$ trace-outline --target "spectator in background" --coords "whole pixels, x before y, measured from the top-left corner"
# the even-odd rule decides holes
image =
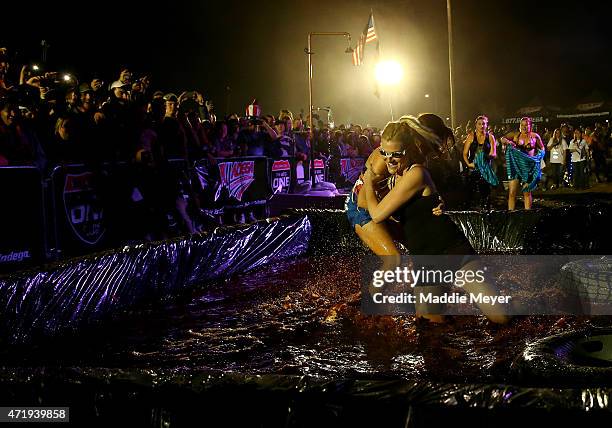
[[[0,50],[0,97],[6,96],[11,88],[7,81],[7,75],[9,68],[9,63],[8,52],[6,48],[2,47]]]
[[[65,96],[65,112],[72,114],[75,114],[79,112],[78,106],[79,104],[79,94],[77,88],[72,87],[67,89]]]
[[[273,157],[289,157],[294,155],[294,141],[287,129],[287,120],[281,118],[276,121],[275,128],[276,132],[278,136],[274,143],[274,147],[272,151]]]
[[[272,142],[279,138],[276,132],[265,120],[254,117],[249,119],[248,118],[247,126],[238,133],[237,142],[241,149],[247,156],[266,156],[270,151]]]
[[[367,159],[372,152],[373,151],[373,147],[371,146],[370,141],[367,135],[362,135],[358,136],[358,150],[359,156],[363,157]]]
[[[128,67],[122,67],[120,71],[120,74],[118,79],[111,84],[110,90],[112,91],[114,84],[114,87],[131,87],[132,81],[132,74]]]
[[[144,73],[140,79],[139,80],[142,88],[142,92],[146,100],[151,98],[151,93],[152,75],[149,73]]]
[[[330,132],[329,128],[323,128],[323,129],[316,131],[315,138],[314,152],[315,157],[328,159],[330,156]],[[300,135],[297,133],[293,135]]]
[[[166,159],[177,158],[187,159],[187,139],[184,128],[178,118],[178,97],[172,93],[168,93],[163,97],[164,101],[165,109],[164,117],[159,127],[159,141]]]
[[[122,160],[126,161],[132,157],[135,148],[133,142],[129,141],[131,136],[129,130],[131,120],[129,106],[129,101],[128,86],[119,82],[114,82],[111,86],[111,94],[107,102],[103,104],[102,109],[105,119],[105,131],[112,139],[106,143],[110,146],[107,151],[112,160]]]
[[[55,127],[54,138],[47,144],[45,151],[50,162],[54,164],[67,163],[76,163],[82,160],[81,148],[76,140],[77,130],[77,122],[74,116],[69,114],[61,115],[57,120]]]
[[[573,130],[570,125],[566,123],[562,123],[560,128],[561,130],[561,136],[565,139],[568,144],[568,148],[565,155],[567,172],[568,185],[572,185],[573,179],[573,164],[571,161],[571,154],[569,150],[569,143],[573,137],[573,133],[572,135]]]
[[[94,76],[91,80],[90,85],[92,92],[93,103],[94,103],[96,107],[100,107],[104,101],[108,98],[108,92],[104,88],[104,82],[98,75],[94,74]]]
[[[265,120],[268,124],[269,126],[274,127],[275,127],[276,123],[276,120],[274,116],[269,114],[265,115],[264,114],[263,120]]]
[[[218,121],[215,123],[214,134],[214,151],[216,156],[225,158],[234,156],[234,143],[229,135],[228,126],[225,121]]]
[[[605,142],[605,133],[603,132],[603,128],[600,123],[596,123],[595,128],[591,136],[591,141],[590,148],[594,164],[594,172],[597,183],[602,183],[607,179],[606,162],[606,152],[607,150]]]
[[[547,147],[550,153],[550,157],[549,161],[552,171],[552,175],[551,179],[553,183],[550,188],[551,190],[557,187],[557,188],[561,186],[563,176],[564,168],[566,162],[565,157],[568,146],[567,142],[560,132],[562,131],[558,128],[553,131],[552,136],[548,142]]]
[[[373,149],[376,149],[380,147],[381,141],[381,137],[379,133],[373,133],[372,138],[372,145]]]
[[[571,161],[573,166],[574,174],[573,186],[577,189],[585,189],[587,186],[587,182],[588,176],[586,175],[588,146],[587,143],[583,137],[583,134],[579,127],[574,130],[574,138],[570,141],[569,150],[571,154]]]
[[[44,171],[46,164],[46,159],[45,154],[36,134],[33,129],[29,129],[21,123],[19,109],[18,105],[12,101],[4,99],[0,103],[0,159],[10,165],[33,165]]]

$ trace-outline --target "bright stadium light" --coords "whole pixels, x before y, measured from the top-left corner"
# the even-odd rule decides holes
[[[395,61],[384,61],[377,64],[376,69],[376,78],[378,82],[384,85],[395,85],[401,81],[403,75],[403,71],[399,63]]]

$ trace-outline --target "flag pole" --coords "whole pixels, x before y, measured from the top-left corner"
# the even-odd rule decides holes
[[[448,41],[449,49],[448,47],[449,57],[449,73],[450,95],[451,122],[452,129],[454,131],[456,124],[455,101],[454,95],[453,78],[453,48],[452,25],[452,13],[451,0],[447,0],[447,13],[448,35]]]

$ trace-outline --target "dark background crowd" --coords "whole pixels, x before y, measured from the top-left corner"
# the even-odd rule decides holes
[[[165,213],[174,212],[172,223],[178,223],[179,232],[193,232],[199,228],[196,220],[203,207],[191,187],[191,177],[183,177],[168,165],[170,160],[183,160],[188,167],[203,159],[214,165],[219,158],[233,158],[246,156],[289,157],[306,166],[312,156],[327,161],[344,157],[367,157],[380,142],[378,128],[340,125],[337,129],[327,122],[329,117],[313,115],[316,127],[313,146],[306,124],[308,118],[285,109],[275,114],[263,114],[255,99],[250,103],[243,114],[234,113],[218,118],[213,103],[200,92],[192,90],[177,94],[155,90],[153,76],[148,73],[136,73],[127,66],[119,67],[113,79],[94,74],[85,79],[44,69],[42,64],[12,64],[9,49],[1,48],[0,53],[0,166],[32,165],[37,167],[46,178],[57,165],[84,164],[92,171],[98,171],[102,165],[127,164],[129,176],[107,178],[107,187],[117,190],[116,180],[130,181],[137,194],[127,195],[128,203],[146,207],[144,217],[153,220],[143,222],[141,234],[151,239],[165,236],[168,224]],[[339,161],[330,173],[340,180]],[[244,221],[244,212],[232,221]],[[112,209],[106,212],[112,217]]]
[[[183,177],[167,165],[170,159],[180,159],[190,166],[196,161],[204,159],[214,165],[218,158],[258,156],[295,158],[298,163],[307,164],[311,156],[327,161],[329,179],[342,187],[349,185],[341,177],[338,158],[367,157],[380,143],[380,131],[377,127],[353,124],[334,127],[327,115],[313,116],[315,128],[313,142],[307,127],[308,117],[283,109],[276,114],[261,114],[257,100],[245,101],[245,114],[233,113],[220,118],[211,100],[200,91],[190,90],[176,94],[157,90],[151,73],[136,71],[127,66],[119,67],[112,79],[96,74],[83,77],[46,70],[42,64],[13,64],[9,48],[0,48],[0,166],[35,165],[46,177],[56,165],[82,163],[96,171],[101,164],[127,163],[130,174],[120,180],[131,180],[136,191],[125,197],[138,205],[143,217],[152,220],[142,223],[137,236],[152,239],[167,236],[168,222],[177,224],[178,232],[194,232],[200,228],[197,220],[203,204],[193,192],[190,177]],[[608,121],[583,128],[565,123],[558,127],[567,147],[563,168],[547,167],[542,188],[549,188],[548,180],[558,187],[576,185],[571,166],[575,160],[569,148],[574,136],[574,128],[580,129],[589,150],[580,155],[589,165],[594,164],[576,187],[588,187],[590,172],[598,182],[607,178],[606,158],[610,158],[612,143]],[[473,130],[473,122],[455,129],[455,157],[460,164],[465,136]],[[545,145],[553,138],[554,129],[536,125]],[[518,126],[494,125],[490,128],[498,138]],[[496,165],[499,177],[503,179],[505,169],[503,156],[497,156]],[[232,220],[244,221],[244,216]]]

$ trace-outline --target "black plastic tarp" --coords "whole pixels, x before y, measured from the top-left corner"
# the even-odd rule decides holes
[[[186,238],[136,245],[65,261],[44,270],[23,272],[0,279],[1,336],[12,342],[28,342],[35,333],[50,336],[67,328],[77,329],[96,320],[104,319],[146,301],[174,297],[207,281],[246,271],[274,261],[303,254],[307,250],[311,232],[311,226],[307,216],[261,221],[251,225],[219,228],[211,233],[195,234]]]

